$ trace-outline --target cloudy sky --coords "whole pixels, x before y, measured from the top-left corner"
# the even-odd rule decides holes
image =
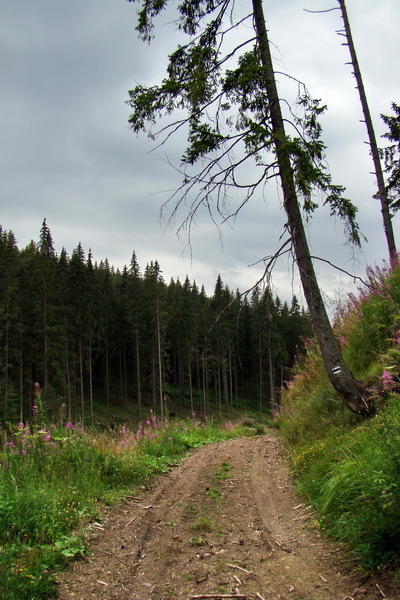
[[[117,268],[129,263],[133,249],[143,270],[148,262],[158,260],[166,281],[187,276],[211,294],[218,274],[231,289],[247,290],[263,272],[260,259],[276,252],[285,219],[281,209],[279,191],[272,185],[266,194],[247,205],[235,222],[221,226],[222,238],[205,214],[192,232],[192,254],[186,248],[186,240],[159,223],[159,211],[170,190],[177,188],[181,179],[165,158],[177,163],[183,150],[180,138],[157,150],[144,135],[138,137],[128,128],[129,107],[125,104],[129,90],[139,83],[154,84],[161,80],[168,55],[178,42],[170,25],[160,24],[158,37],[150,46],[138,40],[135,29],[137,5],[123,0],[0,0],[0,126],[2,146],[0,157],[0,225],[14,232],[20,249],[38,237],[42,221],[46,217],[58,253],[64,246],[70,255],[79,242],[98,262],[106,258]],[[341,28],[339,11],[316,15],[304,12],[334,7],[337,0],[265,0],[264,4],[277,70],[286,72],[305,82],[312,95],[329,106],[322,121],[329,165],[335,182],[346,186],[348,195],[359,208],[359,224],[368,241],[356,255],[344,243],[341,224],[331,220],[326,210],[320,209],[308,226],[312,253],[335,263],[344,270],[363,276],[366,264],[381,264],[387,253],[377,200],[373,200],[375,185],[355,83],[348,65],[348,51],[335,31]],[[379,114],[390,114],[391,101],[400,102],[400,39],[398,32],[400,9],[399,0],[347,0],[348,10],[364,81],[378,136],[385,131]],[[275,293],[285,300],[302,293],[286,259],[277,264],[273,279]],[[354,284],[326,263],[318,263],[321,287],[331,300]],[[250,10],[250,2],[242,0],[237,5],[240,10]],[[287,84],[281,75],[278,81],[281,91]],[[399,216],[394,223],[395,233],[399,231]]]

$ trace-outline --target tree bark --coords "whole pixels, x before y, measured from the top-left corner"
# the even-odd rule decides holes
[[[353,40],[345,2],[344,0],[338,0],[341,12],[345,30],[345,35],[349,49],[353,71],[356,81],[365,122],[368,134],[370,148],[376,175],[378,191],[378,195],[380,200],[382,218],[390,259],[395,261],[397,254],[395,240],[389,208],[389,201],[386,189],[380,157],[373,124],[369,108],[362,77]]]
[[[309,250],[308,244],[296,191],[290,157],[285,141],[286,135],[276,83],[263,11],[262,0],[252,0],[255,27],[262,63],[265,70],[265,87],[268,96],[270,117],[274,136],[275,149],[279,167],[279,171],[284,200],[284,206],[288,220],[288,225],[291,236],[295,256],[304,292],[314,329],[321,351],[327,374],[333,386],[349,409],[358,414],[369,414],[372,410],[372,404],[369,393],[353,375],[343,360],[339,344],[335,336],[326,311],[318,284]]]

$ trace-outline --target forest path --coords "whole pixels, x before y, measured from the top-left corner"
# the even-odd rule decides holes
[[[102,523],[92,526],[90,535],[91,555],[63,574],[59,586],[59,600],[177,600],[235,598],[239,600],[376,600],[395,596],[383,582],[360,576],[339,546],[321,537],[313,526],[312,513],[295,494],[284,449],[278,437],[272,433],[254,438],[242,438],[208,445],[194,451],[167,474],[156,478],[150,489],[144,489],[122,504],[104,510]]]

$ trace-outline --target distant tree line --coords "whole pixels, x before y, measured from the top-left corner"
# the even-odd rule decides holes
[[[39,242],[20,250],[11,231],[0,231],[0,421],[30,420],[34,401],[34,382],[40,382],[44,407],[54,408],[64,403],[68,418],[93,423],[93,399],[112,405],[121,405],[140,418],[144,407],[153,407],[162,417],[170,399],[175,409],[210,413],[210,397],[219,408],[240,407],[241,399],[251,400],[260,411],[272,409],[277,402],[276,393],[310,329],[308,314],[299,305],[294,296],[290,306],[272,295],[271,290],[255,288],[250,296],[232,292],[218,276],[211,298],[187,278],[183,282],[172,280],[166,285],[158,261],[149,263],[142,274],[134,251],[129,266],[115,270],[106,260],[93,264],[91,253],[86,257],[80,242],[69,257],[65,249],[56,255],[50,230],[45,220],[42,225]],[[166,389],[174,391],[174,399],[165,398]]]

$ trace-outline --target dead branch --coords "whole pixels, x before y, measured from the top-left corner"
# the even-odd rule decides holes
[[[190,600],[221,600],[229,598],[240,600],[256,600],[260,597],[258,595],[238,594],[209,594],[211,595],[204,594],[199,595],[190,596]]]

